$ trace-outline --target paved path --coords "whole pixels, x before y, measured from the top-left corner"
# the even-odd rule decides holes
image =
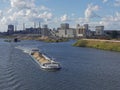
[[[113,42],[119,42],[120,44],[120,40],[107,40],[95,39],[84,39],[82,40],[87,40],[98,41],[102,41]]]

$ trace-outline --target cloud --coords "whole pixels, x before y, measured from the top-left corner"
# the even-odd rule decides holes
[[[102,18],[103,21],[110,22],[108,21],[113,22],[120,22],[120,13],[118,12],[116,12],[114,16],[109,15],[109,16]]]
[[[86,20],[90,21],[89,20],[89,19],[97,17],[101,17],[95,13],[97,11],[101,8],[97,5],[88,4],[88,6],[86,10],[85,11],[85,16]]]
[[[46,12],[46,11],[38,16],[41,18],[51,19],[52,17],[52,13]]]
[[[3,15],[3,13],[0,9],[0,19]]]
[[[108,0],[102,0],[104,4],[105,3],[109,1]]]
[[[15,18],[11,16],[7,17],[8,18],[4,17],[1,19],[1,21],[3,24],[7,24],[7,25],[12,23],[13,24],[17,25],[18,23],[16,19],[15,21]]]
[[[42,10],[51,11],[51,10],[43,5],[41,7],[40,5],[40,10]]]
[[[35,5],[33,0],[10,0],[11,2],[11,7],[19,9],[30,9],[34,7]]]
[[[116,7],[120,7],[120,0],[115,0],[114,6]]]
[[[33,22],[35,22],[48,23],[52,21],[53,15],[52,10],[47,7],[43,5],[38,6],[35,4],[35,0],[6,0],[4,1],[8,1],[5,3],[7,3],[10,4],[8,8],[4,8],[3,10],[0,10],[0,23],[2,26],[0,30],[2,31],[6,31],[7,29],[7,25],[11,24],[16,25],[18,26],[18,30],[21,30],[22,28],[23,22],[24,24],[25,22],[27,27],[31,27],[33,24]],[[9,3],[8,2],[9,1]]]
[[[30,23],[35,22],[39,22],[37,21],[42,22],[46,22],[50,20],[51,20],[51,19],[53,15],[54,14],[52,14],[50,9],[43,5],[39,6],[36,6],[34,0],[10,0],[10,6],[8,10],[4,11],[4,17],[1,18],[0,23],[7,25],[10,24],[20,24],[24,22],[30,22],[28,23],[32,22]],[[0,15],[1,17],[3,12],[1,11],[0,11]]]
[[[99,23],[102,25],[103,25],[108,29],[119,29],[120,23],[120,13],[118,12],[116,12],[114,16],[112,16],[110,15],[103,18],[102,19]]]
[[[77,23],[82,24],[88,23],[85,18],[80,18],[82,17],[78,18],[74,21]]]
[[[52,13],[46,11],[44,12],[39,14],[35,13],[34,14],[30,13],[31,14],[27,15],[27,19],[32,22],[40,22],[38,21],[42,22],[46,22],[50,20],[51,20],[52,16],[53,16]]]
[[[69,21],[68,15],[66,14],[64,14],[64,15],[60,17],[60,19],[62,22]]]

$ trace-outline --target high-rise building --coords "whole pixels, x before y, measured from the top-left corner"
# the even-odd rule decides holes
[[[89,25],[87,24],[81,25],[77,24],[76,29],[76,37],[90,37],[91,35],[91,33],[89,29]]]
[[[76,37],[86,37],[86,31],[88,28],[88,24],[82,25],[81,26],[78,24],[77,23],[76,32]]]
[[[89,25],[88,24],[84,24],[84,27],[86,31],[89,29]]]
[[[8,25],[8,31],[7,31],[9,35],[13,34],[14,32],[14,25],[10,25],[12,24]]]
[[[69,24],[67,23],[62,23],[61,25],[61,29],[69,29]]]
[[[60,37],[71,38],[75,37],[75,29],[71,28],[69,28],[69,24],[67,23],[62,23],[60,28],[58,30],[58,37]]]

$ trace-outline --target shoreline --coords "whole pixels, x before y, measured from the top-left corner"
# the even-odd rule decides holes
[[[113,51],[120,52],[120,41],[118,40],[107,40],[93,39],[80,39],[82,40],[78,40],[75,44],[74,42],[73,46],[81,47],[85,47],[94,48],[102,50]]]
[[[53,37],[41,36],[28,36],[23,35],[19,36],[12,36],[0,37],[6,39],[11,39],[18,38],[20,40],[32,40],[41,41],[49,43],[52,43],[65,42],[70,40],[66,38],[61,38],[55,37],[57,38]]]

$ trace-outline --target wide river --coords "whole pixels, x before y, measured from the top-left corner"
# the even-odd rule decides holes
[[[74,41],[58,43],[47,43],[36,41],[22,41],[18,43],[11,43],[3,42],[3,40],[0,40],[0,90],[120,90],[120,53],[118,52],[113,52],[94,49],[88,48],[73,47],[72,45]],[[27,48],[31,48],[35,47],[39,48],[42,53],[46,53],[49,56],[53,58],[57,61],[61,63],[62,67],[63,68],[59,71],[55,72],[50,72],[41,70],[38,64],[27,54],[16,48],[14,47],[19,46]]]

